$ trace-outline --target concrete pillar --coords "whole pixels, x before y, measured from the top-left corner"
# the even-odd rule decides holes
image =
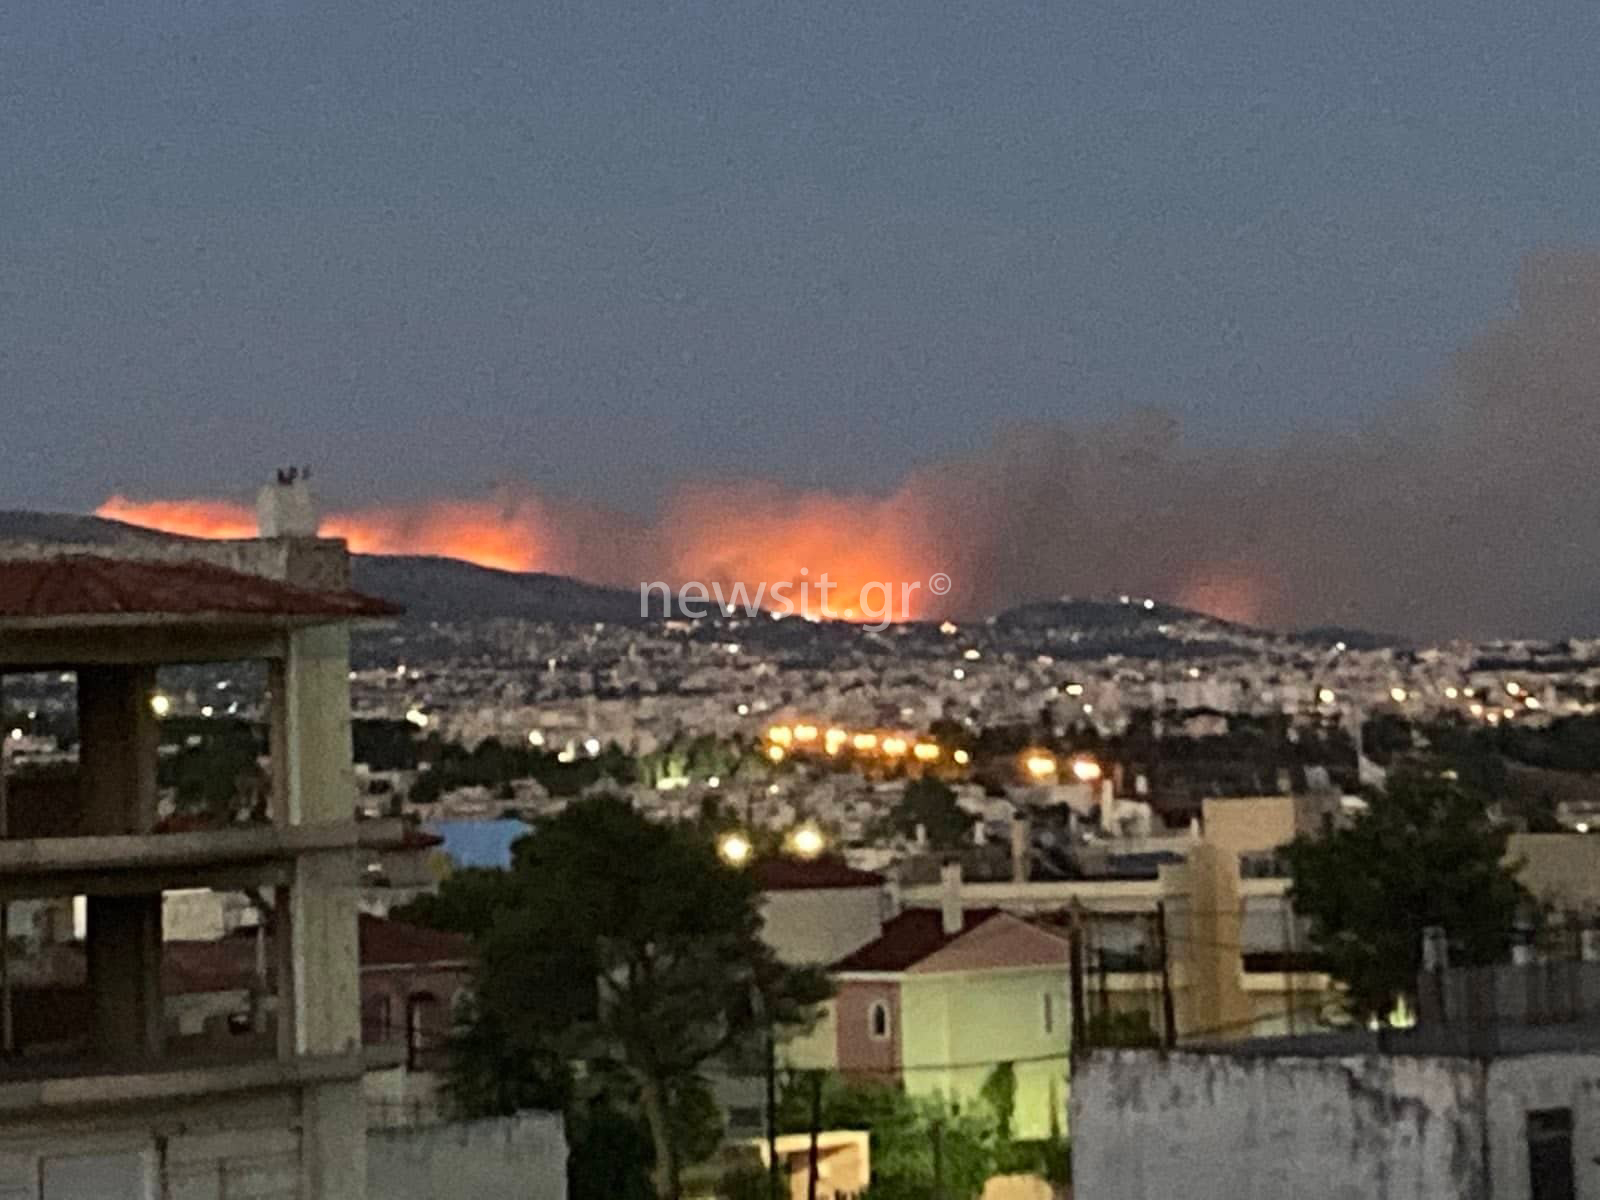
[[[158,723],[150,704],[156,683],[152,667],[84,666],[78,672],[80,814],[78,828],[85,835],[124,835],[152,833],[156,823]],[[93,1044],[99,1056],[119,1060],[156,1056],[162,1051],[164,1019],[161,992],[161,895],[157,893],[137,896],[88,896],[87,905],[86,952],[89,985],[93,998]]]
[[[346,627],[332,626],[298,631],[288,635],[285,658],[270,665],[269,684],[271,695],[271,746],[274,788],[272,808],[275,820],[286,825],[352,820],[357,802],[352,756],[349,687],[349,636]]]
[[[358,1053],[361,1046],[357,893],[360,865],[353,853],[321,853],[299,857],[289,886],[275,896],[274,933],[279,979],[279,1053],[285,1055],[331,1056]],[[335,626],[293,632],[287,637],[285,658],[271,666],[274,821],[293,825],[346,822],[354,818],[356,796],[351,745],[348,630]],[[360,1080],[313,1085],[302,1092],[302,1163],[304,1195],[322,1200],[365,1200],[366,1157],[365,1108]]]
[[[116,1061],[156,1057],[161,1053],[164,1039],[164,1018],[160,975],[161,953],[161,895],[88,896],[86,946],[88,983],[93,1003],[93,1045],[97,1056]]]
[[[157,788],[156,771],[159,730],[150,702],[156,686],[153,667],[88,666],[78,669],[78,711],[80,735],[79,773],[81,806],[80,829],[84,835],[136,834],[152,832],[157,819]]]

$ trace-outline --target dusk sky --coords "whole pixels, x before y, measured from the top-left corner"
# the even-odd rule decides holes
[[[313,462],[329,500],[347,506],[478,494],[498,482],[647,513],[680,481],[750,476],[796,486],[890,494],[909,472],[979,448],[1015,426],[1096,427],[1152,405],[1173,415],[1194,452],[1252,450],[1329,432],[1366,439],[1392,409],[1438,391],[1454,354],[1515,307],[1519,263],[1538,247],[1600,244],[1600,101],[1593,68],[1600,14],[1591,4],[1076,4],[740,3],[311,3],[149,0],[4,6],[0,35],[0,506],[89,511],[109,495],[241,497],[279,462]]]

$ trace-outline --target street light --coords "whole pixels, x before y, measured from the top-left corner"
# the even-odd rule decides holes
[[[1023,764],[1028,773],[1036,779],[1043,779],[1055,774],[1057,766],[1054,756],[1040,751],[1027,756]]]
[[[723,834],[717,842],[717,852],[724,862],[733,867],[741,867],[749,861],[753,850],[752,844],[744,834],[736,831]]]
[[[818,857],[826,847],[826,838],[814,824],[807,823],[794,830],[789,837],[789,848],[796,856],[806,859],[812,859]]]

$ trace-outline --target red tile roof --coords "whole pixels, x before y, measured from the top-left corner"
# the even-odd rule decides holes
[[[966,909],[962,929],[954,935],[944,933],[942,911],[937,908],[909,909],[885,923],[880,937],[857,950],[834,965],[833,970],[843,972],[897,972],[907,970],[1000,914],[1001,910],[996,908]]]
[[[233,616],[249,618],[291,616],[345,618],[399,615],[401,610],[388,602],[349,591],[317,591],[199,561],[165,562],[72,553],[52,558],[0,560],[0,619],[112,616]]]
[[[247,990],[252,986],[256,971],[256,949],[254,937],[240,935],[213,941],[166,941],[162,946],[161,969],[163,994],[182,995]],[[268,952],[269,974],[271,956]]]
[[[884,877],[876,873],[853,868],[837,858],[820,858],[812,860],[775,857],[758,860],[751,868],[751,874],[762,892],[863,888],[877,888],[883,885]]]
[[[417,966],[446,963],[469,963],[473,956],[470,939],[465,935],[437,930],[363,914],[360,918],[360,963],[363,968],[386,966]]]
[[[179,995],[248,990],[255,979],[256,951],[254,935],[243,931],[215,940],[176,940],[162,943],[162,986],[164,994]],[[363,914],[360,918],[360,962],[361,968],[469,964],[472,956],[470,939],[462,935],[438,931]]]

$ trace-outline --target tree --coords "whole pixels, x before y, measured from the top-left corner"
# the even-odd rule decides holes
[[[944,850],[957,848],[967,837],[973,822],[958,806],[954,791],[946,784],[934,778],[924,777],[909,781],[905,786],[901,797],[888,816],[894,831],[908,837],[914,836],[917,826],[923,827],[932,848]]]
[[[619,798],[588,799],[538,823],[515,847],[506,901],[490,903],[491,921],[480,937],[477,1001],[481,1016],[532,1058],[543,1052],[583,1064],[585,1077],[615,1078],[629,1090],[651,1133],[657,1196],[678,1200],[680,1167],[696,1150],[705,1128],[704,1069],[721,1056],[749,1047],[768,1026],[804,1028],[830,990],[822,972],[782,966],[762,939],[758,894],[751,878],[721,862],[709,838],[691,826],[652,822]]]
[[[1349,826],[1320,837],[1299,836],[1286,850],[1296,912],[1310,919],[1312,945],[1347,992],[1346,1003],[1355,1018],[1387,1020],[1400,997],[1413,997],[1424,929],[1435,924],[1447,930],[1453,964],[1484,965],[1501,960],[1507,952],[1515,920],[1526,893],[1504,861],[1507,833],[1490,822],[1480,799],[1439,773],[1407,771],[1392,775],[1387,788]]]

